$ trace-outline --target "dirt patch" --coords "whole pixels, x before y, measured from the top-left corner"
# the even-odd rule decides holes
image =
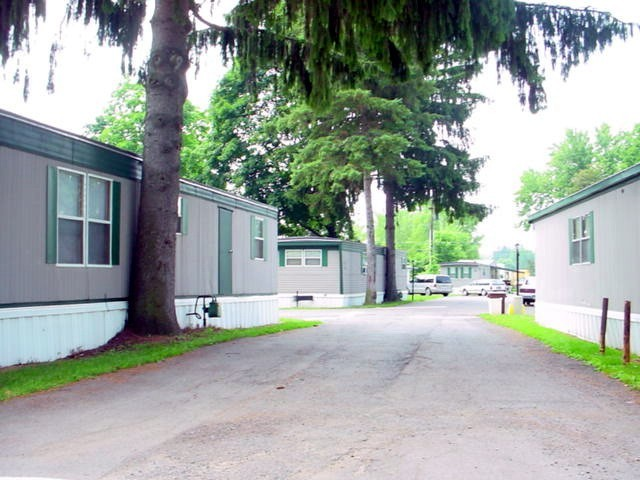
[[[133,346],[141,344],[166,343],[170,343],[181,340],[186,340],[203,334],[206,331],[202,329],[187,329],[182,331],[177,335],[143,335],[137,334],[125,328],[105,344],[94,349],[78,352],[70,355],[65,358],[73,359],[84,358],[93,356],[110,351],[118,351],[125,350]],[[207,331],[211,330],[210,327]]]

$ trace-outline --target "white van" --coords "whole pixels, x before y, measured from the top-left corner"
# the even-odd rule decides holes
[[[448,275],[432,274],[420,274],[415,277],[413,282],[410,280],[407,286],[410,295],[415,293],[423,295],[440,294],[446,297],[448,295],[452,292],[452,283],[451,279]]]

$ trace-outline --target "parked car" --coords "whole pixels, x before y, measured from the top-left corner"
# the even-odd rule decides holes
[[[415,293],[423,295],[440,294],[446,297],[452,292],[452,283],[451,278],[447,275],[425,274],[421,274],[416,276],[413,282],[410,281],[407,286],[410,295]]]
[[[535,301],[536,294],[535,283],[535,277],[527,277],[522,283],[519,288],[519,293],[523,300],[523,305],[532,305]]]
[[[500,293],[507,293],[507,286],[503,280],[493,279],[479,279],[461,288],[461,294],[466,295],[475,294],[484,296],[491,292]]]

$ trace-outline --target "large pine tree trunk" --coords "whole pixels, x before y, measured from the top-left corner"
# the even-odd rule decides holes
[[[179,331],[175,308],[175,275],[177,211],[183,107],[187,97],[186,73],[188,66],[189,0],[156,0],[154,14],[151,21],[152,33],[152,47],[147,69],[147,114],[145,122],[143,177],[142,181],[136,241],[133,253],[128,318],[128,326],[136,332],[148,334],[171,334]]]
[[[385,182],[384,186],[385,198],[385,239],[386,245],[385,268],[385,287],[384,302],[392,302],[400,299],[398,292],[396,274],[395,220],[395,204],[394,195],[395,185],[391,182]]]
[[[376,256],[375,241],[374,222],[372,202],[372,179],[370,173],[365,173],[364,178],[363,187],[365,201],[366,219],[366,253],[367,261],[366,284],[365,304],[375,304],[377,299],[376,282]]]

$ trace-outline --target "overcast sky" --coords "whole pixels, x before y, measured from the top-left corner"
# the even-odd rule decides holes
[[[640,97],[637,92],[640,75],[640,31],[636,31],[636,36],[626,42],[618,41],[604,52],[594,54],[588,64],[577,67],[566,82],[561,81],[559,73],[548,71],[546,85],[548,109],[533,115],[519,106],[516,91],[507,78],[499,85],[492,67],[487,66],[484,73],[475,83],[475,90],[487,96],[491,101],[478,107],[469,124],[473,138],[471,153],[475,156],[488,156],[489,160],[480,175],[482,187],[476,200],[494,206],[494,213],[480,225],[478,233],[484,236],[482,254],[487,257],[500,246],[520,243],[535,250],[534,235],[516,228],[517,218],[513,197],[519,186],[520,175],[527,168],[544,168],[553,145],[562,141],[568,128],[592,132],[603,123],[608,123],[614,131],[629,130],[640,121]],[[46,94],[48,58],[51,39],[60,25],[55,8],[64,2],[49,2],[47,23],[39,25],[38,33],[31,42],[31,54],[28,59],[11,60],[5,69],[0,71],[0,107],[50,125],[81,134],[85,125],[93,121],[105,108],[112,92],[121,80],[119,51],[95,46],[96,40],[84,34],[81,26],[64,27],[68,40],[59,56],[54,94]],[[189,99],[201,107],[205,107],[212,90],[225,71],[217,55],[212,54],[196,78],[190,71]],[[640,24],[640,0],[559,0],[553,3],[579,8],[589,7],[611,12],[621,20]],[[30,95],[26,103],[22,99],[22,85],[11,82],[17,67],[30,70]],[[149,38],[145,38],[139,51],[142,56],[147,53]]]

